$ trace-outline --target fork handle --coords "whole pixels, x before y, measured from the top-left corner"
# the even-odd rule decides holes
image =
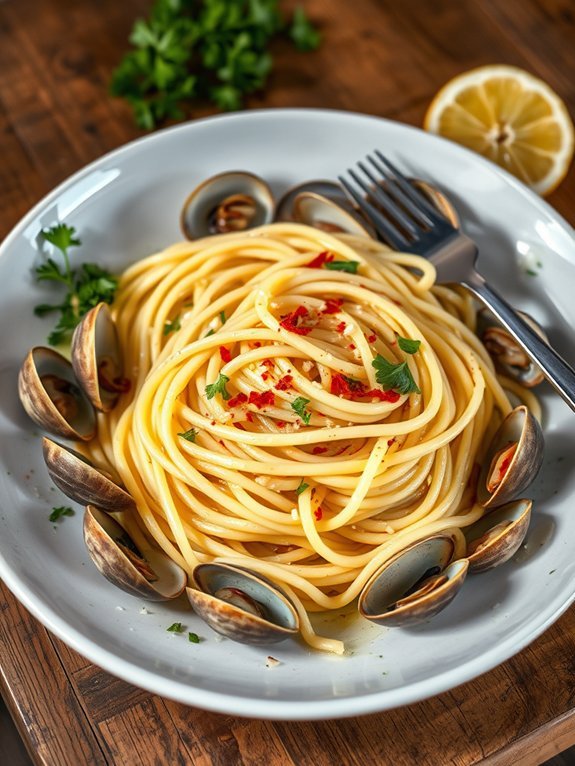
[[[502,324],[513,336],[529,356],[540,368],[549,382],[573,410],[575,410],[575,370],[547,343],[540,338],[537,334],[497,292],[487,284],[487,283],[476,271],[472,277],[462,283],[489,308]]]

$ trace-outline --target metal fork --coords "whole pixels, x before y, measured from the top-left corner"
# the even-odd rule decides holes
[[[348,169],[353,184],[340,175],[339,180],[347,193],[374,227],[383,240],[399,251],[415,253],[429,258],[436,267],[438,283],[458,283],[463,285],[485,304],[517,341],[533,361],[538,364],[547,379],[574,411],[575,409],[575,372],[557,352],[537,335],[534,331],[516,312],[484,279],[475,268],[478,251],[475,242],[455,228],[409,181],[382,153],[376,150],[374,155],[367,155],[368,165],[361,161],[357,163],[358,171]]]

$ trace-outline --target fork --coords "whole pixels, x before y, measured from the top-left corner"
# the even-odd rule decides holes
[[[478,252],[475,242],[452,225],[409,181],[380,151],[376,150],[373,155],[366,155],[369,166],[361,161],[357,163],[358,172],[348,168],[348,173],[354,183],[350,183],[345,177],[339,175],[339,181],[351,199],[355,202],[383,240],[397,250],[421,255],[429,258],[436,268],[438,283],[458,283],[463,285],[485,304],[540,368],[549,382],[569,405],[575,411],[575,371],[550,345],[541,339],[504,299],[485,280],[475,268]]]

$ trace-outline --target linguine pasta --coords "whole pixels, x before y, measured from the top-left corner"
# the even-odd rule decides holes
[[[275,581],[292,597],[300,615],[303,638],[314,648],[342,652],[342,643],[315,635],[307,613],[342,608],[356,598],[371,575],[398,551],[413,542],[445,529],[454,535],[458,555],[465,555],[465,542],[461,529],[477,520],[484,510],[475,503],[474,471],[484,445],[511,406],[488,355],[474,333],[475,311],[471,299],[461,290],[434,286],[434,266],[421,257],[392,252],[377,242],[344,235],[335,236],[298,224],[272,224],[244,234],[228,234],[177,244],[130,267],[122,277],[113,311],[132,388],[111,413],[99,415],[98,440],[90,449],[97,460],[112,465],[137,503],[138,525],[190,574],[198,563],[219,559],[242,565]],[[408,374],[410,393],[382,384],[372,362],[380,357]]]

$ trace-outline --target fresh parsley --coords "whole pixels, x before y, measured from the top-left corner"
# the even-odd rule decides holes
[[[376,381],[386,390],[394,390],[401,394],[417,393],[421,393],[411,373],[406,361],[399,363],[394,363],[390,362],[382,356],[379,353],[372,362],[372,366],[376,369]]]
[[[270,41],[279,34],[288,33],[298,50],[312,50],[320,44],[320,35],[310,23],[301,7],[296,9],[291,27],[287,25],[279,10],[279,0],[155,0],[148,19],[135,21],[130,38],[133,49],[126,53],[113,74],[110,88],[113,95],[124,98],[132,107],[137,125],[148,131],[166,119],[183,119],[188,105],[195,101],[210,101],[223,110],[241,109],[245,95],[264,87],[273,64],[268,48]]]
[[[296,489],[296,495],[298,496],[304,492],[309,486],[309,484],[305,483],[303,479],[302,479],[299,485]]]
[[[339,271],[355,274],[358,272],[359,262],[355,261],[342,261],[334,260],[332,261],[328,261],[324,264],[326,269],[330,270]]]
[[[419,349],[421,342],[420,340],[407,339],[397,335],[397,341],[399,346],[405,353],[412,354],[416,353]]]
[[[195,428],[191,428],[185,432],[179,433],[178,432],[178,436],[179,436],[187,441],[191,442],[195,442],[196,437],[198,432]]]
[[[225,311],[221,310],[223,311],[220,311],[219,316],[222,325],[224,325],[225,324],[227,320],[226,319]]]
[[[63,517],[69,516],[73,516],[75,513],[73,509],[69,507],[54,507],[49,517],[49,522],[54,522],[58,520]]]
[[[167,632],[178,633],[182,633],[183,631],[183,627],[181,622],[175,622],[165,630],[167,630]]]
[[[198,644],[200,643],[200,639],[198,635],[196,633],[192,632],[188,632],[188,641],[192,643]]]
[[[181,329],[180,318],[178,314],[172,321],[167,321],[164,325],[163,331],[163,335],[166,336],[173,332],[177,331]]]
[[[76,235],[76,229],[63,223],[59,223],[41,232],[41,238],[61,252],[63,264],[59,265],[53,258],[49,257],[35,270],[37,281],[51,281],[64,285],[67,291],[62,302],[58,304],[40,304],[35,307],[34,313],[41,317],[56,311],[61,312],[54,330],[48,335],[48,342],[53,346],[70,340],[74,329],[86,313],[100,302],[112,303],[117,287],[117,278],[96,264],[85,263],[75,270],[70,265],[69,248],[80,246],[81,242]]]
[[[212,399],[219,393],[225,401],[231,398],[231,396],[227,390],[225,385],[229,382],[229,378],[220,372],[218,379],[215,383],[206,385],[205,392],[208,399]]]
[[[310,400],[300,396],[298,397],[291,403],[291,407],[294,412],[299,415],[299,416],[306,425],[308,425],[312,414],[305,409]]]
[[[214,334],[215,332],[215,330],[213,328],[209,330],[204,337],[206,337],[206,338]]]

